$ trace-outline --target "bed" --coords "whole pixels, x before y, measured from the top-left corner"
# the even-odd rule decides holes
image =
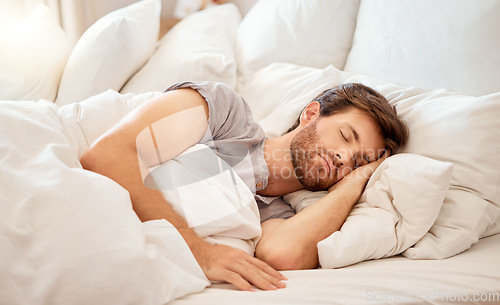
[[[2,32],[0,43],[0,189],[0,298],[3,304],[393,304],[500,304],[500,113],[500,0],[454,1],[259,0],[244,17],[233,3],[219,5],[188,15],[159,40],[161,1],[143,0],[103,16],[85,32],[73,47],[46,7],[39,7],[21,24]],[[344,83],[359,82],[377,89],[393,104],[410,128],[410,141],[378,169],[342,228],[318,244],[321,268],[312,270],[284,271],[288,287],[275,291],[244,292],[227,283],[209,283],[179,233],[165,219],[141,223],[133,210],[127,191],[110,179],[83,169],[78,159],[93,142],[132,109],[158,95],[169,86],[180,81],[216,81],[231,87],[244,97],[269,138],[280,135],[292,124],[302,109],[320,91]],[[222,220],[237,227],[256,212],[250,200],[229,218],[210,218],[193,207],[187,216],[198,233],[215,242],[226,242],[251,252],[260,228],[250,221],[243,234],[220,238],[217,231],[206,230]],[[186,194],[203,187],[215,197],[225,190],[228,207],[238,199],[222,187],[230,176],[220,176],[209,184],[204,181],[173,191]],[[321,192],[298,191],[284,198],[298,211],[321,197]],[[235,185],[245,199],[248,192],[238,180]],[[181,171],[193,170],[187,163]]]

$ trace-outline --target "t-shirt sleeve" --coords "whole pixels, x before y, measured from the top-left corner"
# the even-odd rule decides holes
[[[219,157],[232,167],[241,179],[246,183],[250,190],[254,192],[262,187],[269,174],[266,162],[264,161],[263,148],[265,137],[265,133],[258,123],[253,120],[252,114],[248,105],[241,96],[230,87],[222,83],[212,82],[184,82],[172,86],[166,91],[184,88],[190,88],[196,90],[204,97],[207,102],[209,110],[209,125],[204,136],[199,142],[199,144],[204,144],[211,148]]]
[[[198,91],[204,97],[207,102],[209,110],[209,127],[204,137],[200,142],[205,144],[213,140],[226,140],[237,139],[240,141],[261,141],[264,136],[263,129],[253,119],[251,111],[248,105],[241,96],[226,84],[215,82],[182,82],[171,86],[166,91],[184,88],[190,88]]]

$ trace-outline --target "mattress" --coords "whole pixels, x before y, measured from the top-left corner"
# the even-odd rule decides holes
[[[171,303],[173,305],[210,304],[217,305],[232,304],[287,304],[414,304],[448,304],[452,303],[473,304],[500,304],[500,267],[498,255],[500,251],[500,234],[482,239],[468,250],[456,256],[442,260],[413,260],[400,256],[364,262],[338,269],[326,269],[291,271],[283,272],[288,279],[286,288],[276,291],[243,292],[228,284],[214,284],[200,293],[186,296]]]

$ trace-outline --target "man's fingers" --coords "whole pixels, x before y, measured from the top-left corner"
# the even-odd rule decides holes
[[[287,280],[287,279],[284,275],[277,271],[266,263],[261,260],[258,259],[250,256],[251,262],[253,264],[266,273],[271,276],[279,280]]]
[[[385,152],[383,154],[377,161],[379,164],[381,163],[390,156],[390,154],[389,150],[385,150]]]
[[[275,287],[278,289],[287,287],[286,286],[286,283],[281,279],[276,278],[262,271],[259,272],[260,276],[269,282]]]
[[[256,258],[252,257],[250,257],[250,263],[254,265],[257,271],[257,274],[261,276],[262,278],[271,283],[274,287],[278,288],[282,288],[286,287],[286,285],[283,281],[288,279],[286,277],[279,272],[274,269],[264,262]]]
[[[250,291],[254,291],[252,284],[263,290],[274,290],[287,286],[281,281],[286,279],[283,275],[262,261],[248,254],[241,250],[221,245],[211,245],[203,251],[204,256],[200,258],[202,268],[208,278],[212,281],[224,281],[234,285],[241,290]]]
[[[377,160],[370,163],[364,166],[360,167],[360,169],[363,169],[364,174],[365,174],[369,177],[378,167],[383,161],[389,157],[389,152],[386,150],[382,156]]]
[[[242,277],[239,273],[232,271],[228,270],[224,270],[221,275],[221,278],[225,281],[235,286],[239,289],[245,291],[255,291],[255,290],[249,282]]]
[[[273,277],[249,261],[243,262],[244,261],[238,263],[231,266],[232,271],[236,272],[244,279],[250,283],[263,290],[276,290],[285,286],[281,281],[281,279]]]

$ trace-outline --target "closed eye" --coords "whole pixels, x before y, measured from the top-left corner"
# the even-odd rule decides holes
[[[340,133],[343,138],[346,142],[349,142],[345,135],[344,134],[342,130],[340,130]]]

